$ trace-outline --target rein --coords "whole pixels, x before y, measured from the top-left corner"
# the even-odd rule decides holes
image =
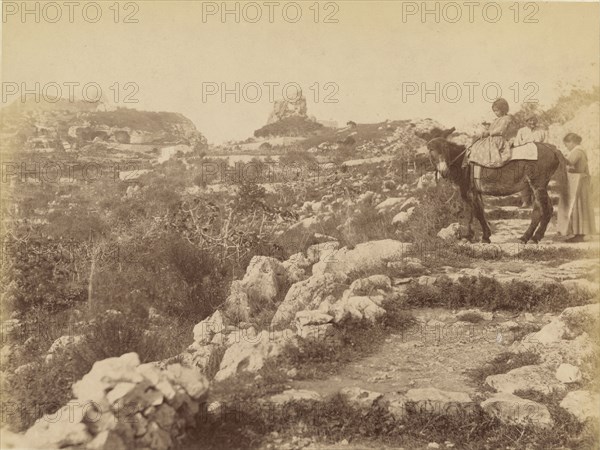
[[[466,149],[464,150],[453,159],[448,165],[449,167],[453,165],[459,158],[467,152],[468,148],[464,148]]]

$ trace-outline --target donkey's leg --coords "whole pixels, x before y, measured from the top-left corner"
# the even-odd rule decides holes
[[[538,225],[540,223],[542,206],[541,204],[536,186],[536,175],[535,166],[532,164],[525,164],[525,179],[532,191],[533,209],[531,212],[531,221],[525,233],[518,239],[525,244],[530,240]]]
[[[461,196],[464,204],[467,210],[466,213],[466,234],[461,236],[471,242],[474,236],[474,232],[472,226],[473,219],[474,213],[473,201],[473,197],[471,192],[465,189],[461,189]]]
[[[543,188],[538,188],[538,192],[537,196],[539,199],[541,207],[541,218],[540,223],[532,238],[535,243],[539,242],[544,236],[548,225],[552,217],[553,209],[552,203],[550,198],[548,194],[547,187],[541,187]]]
[[[531,217],[531,221],[529,226],[523,235],[519,240],[526,243],[531,239],[537,227],[540,222],[542,215],[542,205],[539,196],[539,192],[533,187],[533,208]]]
[[[481,193],[475,192],[477,193],[473,193],[473,203],[476,217],[480,223],[482,230],[483,235],[482,238],[482,242],[486,243],[490,243],[491,229],[485,217],[485,212]]]

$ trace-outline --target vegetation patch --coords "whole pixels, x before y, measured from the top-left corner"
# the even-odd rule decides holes
[[[500,354],[483,366],[472,370],[468,373],[475,383],[487,389],[485,381],[488,376],[507,373],[511,370],[528,365],[535,365],[540,363],[541,359],[539,355],[530,351],[520,353],[506,352]]]
[[[502,283],[491,277],[479,276],[464,276],[455,281],[445,277],[440,277],[431,285],[423,285],[416,283],[409,284],[406,293],[406,305],[414,307],[445,307],[450,309],[478,307],[489,310],[499,310],[541,312],[558,312],[567,307],[584,305],[590,302],[589,297],[578,291],[570,292],[560,283],[550,283],[536,284],[529,282],[517,280],[512,280],[507,283]]]

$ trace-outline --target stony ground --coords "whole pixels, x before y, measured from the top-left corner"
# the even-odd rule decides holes
[[[466,393],[475,399],[481,389],[468,374],[475,369],[480,368],[500,354],[515,349],[515,328],[540,329],[557,318],[559,314],[543,314],[499,312],[482,314],[483,320],[477,323],[461,322],[460,317],[464,311],[439,308],[411,309],[420,324],[407,333],[389,335],[375,353],[346,365],[335,375],[324,379],[291,381],[291,389],[314,392],[324,397],[340,392],[362,392],[364,396],[382,394],[387,395],[414,389],[434,387],[439,390]],[[517,241],[529,223],[529,210],[511,206],[496,206],[496,212],[504,219],[490,220],[493,229],[492,244],[465,244],[483,256],[477,267],[461,269],[443,266],[429,275],[432,280],[437,276],[443,274],[455,279],[465,275],[484,275],[507,281],[513,278],[540,282],[557,281],[596,291],[598,284],[589,280],[598,280],[600,265],[597,257],[574,260],[560,260],[538,261],[519,258],[519,254],[528,248],[536,250],[555,249],[559,252],[564,249],[585,250],[597,255],[600,250],[599,242],[594,238],[583,243],[570,244],[563,242],[564,238],[556,235],[556,220],[550,224],[544,243],[523,245]],[[351,442],[344,440],[334,444],[276,438],[267,440],[264,448],[296,448],[335,449],[400,448],[367,441]],[[452,448],[455,444],[432,442],[422,448]],[[500,251],[515,257],[494,259],[491,255]],[[600,223],[600,217],[597,213],[596,223]],[[495,199],[487,199],[492,206]]]

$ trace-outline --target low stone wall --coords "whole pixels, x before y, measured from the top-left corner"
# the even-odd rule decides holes
[[[96,362],[89,373],[72,386],[74,398],[53,414],[45,415],[26,431],[24,435],[2,431],[2,448],[34,448],[45,449],[62,448],[124,450],[139,448],[148,448],[159,450],[172,448],[187,428],[193,426],[200,410],[205,407],[209,384],[205,377],[197,370],[173,364],[163,369],[152,363],[141,365],[136,352]]]

